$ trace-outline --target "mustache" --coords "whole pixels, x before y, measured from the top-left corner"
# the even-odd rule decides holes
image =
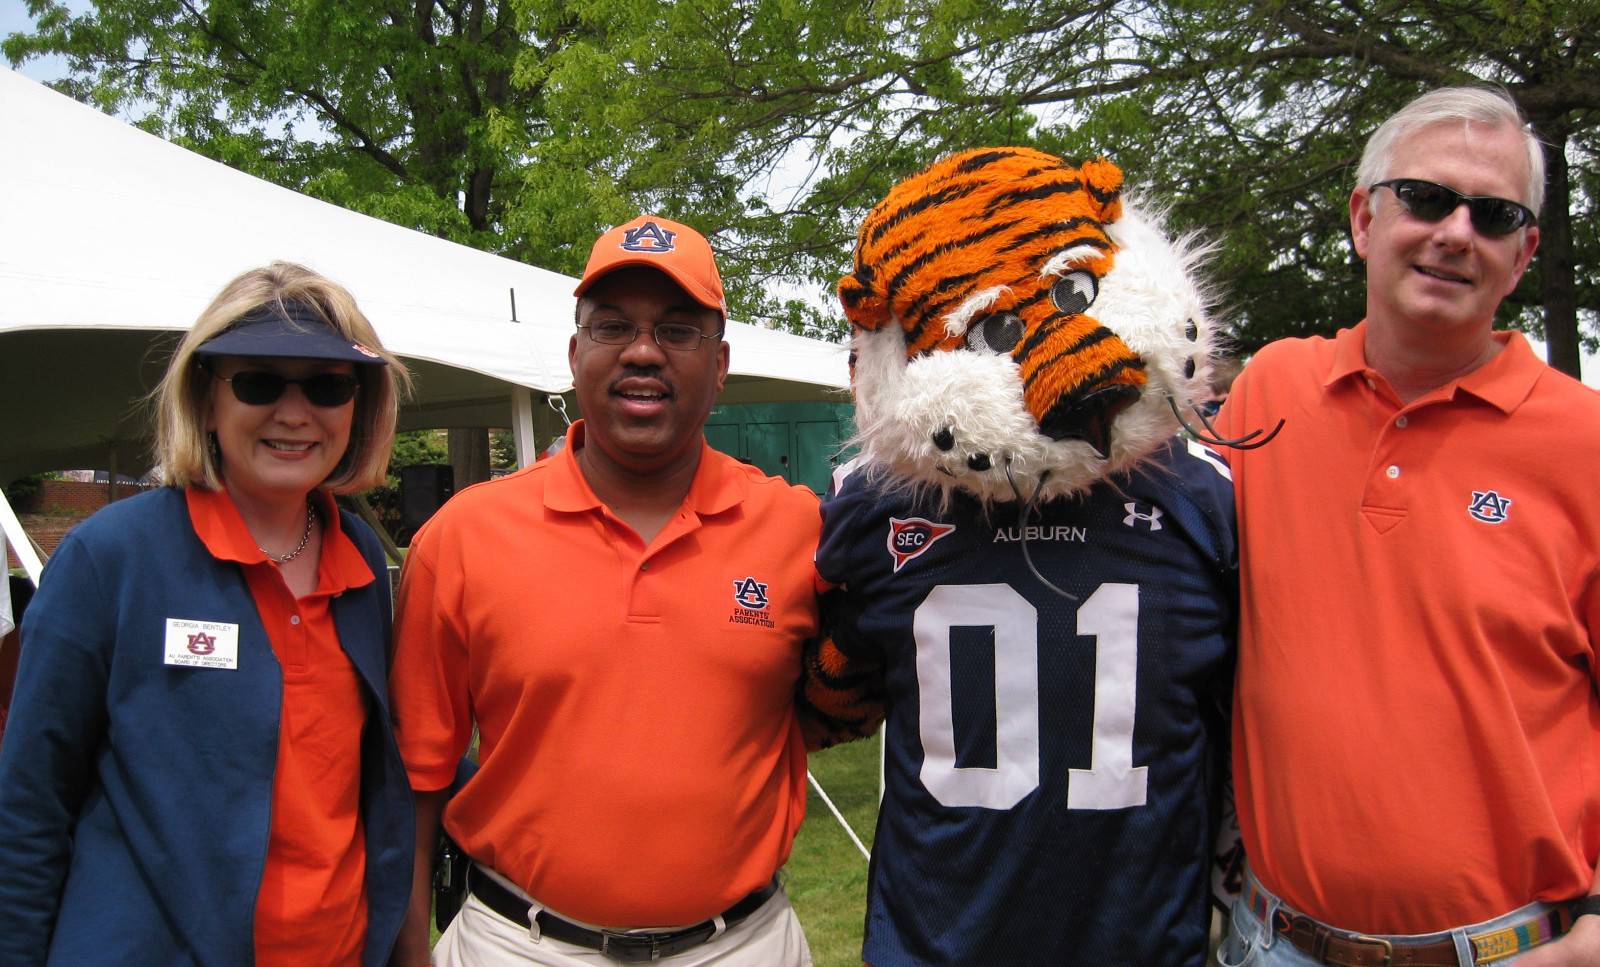
[[[621,373],[608,384],[608,392],[617,393],[620,383],[629,379],[647,379],[660,383],[668,396],[676,397],[676,387],[672,380],[663,374],[662,369],[656,366],[645,366],[634,364],[625,364]]]

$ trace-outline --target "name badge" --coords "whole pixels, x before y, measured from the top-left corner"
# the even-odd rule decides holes
[[[167,618],[165,634],[165,664],[175,666],[233,669],[238,668],[238,624],[174,618]]]

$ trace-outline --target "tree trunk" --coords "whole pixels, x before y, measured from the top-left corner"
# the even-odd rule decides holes
[[[1543,304],[1547,358],[1551,366],[1575,378],[1582,378],[1570,211],[1571,187],[1566,154],[1568,135],[1563,124],[1539,132],[1545,144],[1546,170],[1546,195],[1540,220],[1540,238],[1539,247],[1541,300]]]
[[[466,487],[490,479],[490,469],[489,430],[482,428],[451,428],[447,430],[449,461],[453,469],[454,491],[459,492]]]

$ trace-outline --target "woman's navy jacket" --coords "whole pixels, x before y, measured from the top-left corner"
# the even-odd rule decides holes
[[[281,671],[239,566],[212,558],[190,524],[183,490],[167,487],[112,504],[70,531],[48,564],[23,622],[21,659],[11,713],[0,747],[0,964],[12,967],[130,964],[152,967],[249,967],[253,962],[254,910],[266,860],[282,695]],[[361,751],[361,797],[366,841],[369,924],[364,967],[384,965],[408,902],[414,855],[413,800],[392,731],[386,681],[391,609],[386,567],[375,535],[352,515],[341,512],[341,525],[374,570],[375,582],[340,594],[331,605],[341,645],[359,674],[368,707]],[[222,621],[239,625],[237,669],[177,667],[163,661],[167,618]]]

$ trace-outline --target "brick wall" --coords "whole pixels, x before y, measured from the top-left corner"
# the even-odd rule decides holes
[[[47,556],[53,552],[69,529],[107,503],[108,484],[65,480],[39,481],[35,490],[12,504],[25,531]],[[118,500],[148,489],[137,484],[119,483],[116,492]],[[21,565],[7,543],[7,568],[15,568]]]
[[[109,484],[56,479],[38,481],[33,492],[14,502],[13,507],[20,514],[78,513],[84,516],[106,505]],[[117,500],[131,496],[147,488],[137,484],[119,483],[117,487]]]

